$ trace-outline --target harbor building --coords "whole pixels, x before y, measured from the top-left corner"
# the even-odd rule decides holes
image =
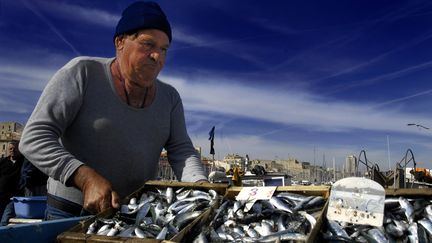
[[[19,141],[24,127],[20,123],[14,122],[0,122],[0,157],[4,157],[8,156],[7,152],[8,148],[8,144],[13,141]]]

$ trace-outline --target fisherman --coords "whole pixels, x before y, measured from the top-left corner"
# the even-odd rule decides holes
[[[135,2],[124,10],[115,30],[114,41],[117,55],[113,58],[83,57],[74,58],[56,73],[46,86],[23,132],[20,148],[23,154],[48,176],[48,197],[46,219],[72,217],[92,213],[99,213],[111,207],[119,208],[119,199],[126,196],[139,187],[147,180],[156,178],[159,157],[163,148],[167,149],[169,162],[177,177],[183,181],[195,182],[207,179],[199,156],[193,146],[187,133],[182,102],[178,93],[172,86],[157,79],[159,73],[164,65],[172,37],[171,28],[166,16],[158,4],[153,2]]]

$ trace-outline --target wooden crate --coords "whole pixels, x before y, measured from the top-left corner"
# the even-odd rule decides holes
[[[432,194],[432,188],[404,188],[394,189],[386,188],[385,191],[386,198],[393,197],[400,197],[400,196],[408,198],[431,198]],[[316,225],[317,231],[313,238],[311,238],[312,242],[324,242],[324,240],[320,234],[320,231],[323,230],[327,229],[327,217],[326,217],[328,206],[328,202],[327,202],[324,210],[323,211],[322,216],[319,221],[317,219],[317,223]]]
[[[62,243],[77,242],[105,242],[120,243],[143,242],[147,243],[166,242],[180,242],[196,223],[198,222],[209,213],[210,209],[205,212],[191,223],[185,227],[177,234],[169,240],[144,239],[138,238],[125,237],[111,236],[113,237],[106,236],[102,236],[91,234],[86,234],[86,231],[91,223],[92,223],[98,218],[110,218],[118,211],[111,208],[85,221],[84,221],[65,232],[57,236],[57,241]],[[206,190],[212,189],[222,196],[226,194],[228,184],[214,184],[206,182],[200,182],[194,183],[188,182],[166,181],[147,181],[143,186],[129,195],[125,198],[121,200],[121,204],[127,204],[132,197],[139,198],[143,192],[156,190],[156,188],[163,189],[170,187],[177,189],[184,187],[187,188],[192,188]]]
[[[325,199],[329,198],[329,194],[330,186],[278,186],[274,194],[281,192],[290,192],[307,196],[321,196]],[[322,219],[322,211],[326,208],[327,202],[326,203],[321,211],[317,215],[316,220],[317,218],[317,223],[311,231],[307,237],[306,242],[314,242],[314,240],[319,233],[319,228],[315,227],[319,224],[321,225]],[[243,187],[229,187],[225,194],[225,198],[232,200],[235,200],[235,196],[237,196]],[[201,221],[197,223],[198,228],[204,225],[209,223],[214,216],[211,214],[215,211],[210,211],[206,217],[201,218]],[[188,237],[191,238],[193,237]]]

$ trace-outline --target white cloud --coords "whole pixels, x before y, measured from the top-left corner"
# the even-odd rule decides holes
[[[37,6],[42,8],[43,11],[51,14],[55,13],[56,17],[67,19],[73,21],[80,20],[84,22],[94,24],[105,27],[111,27],[115,26],[121,15],[114,14],[101,10],[87,7],[89,6],[84,7],[77,5],[69,4],[64,2],[52,1],[39,1]]]
[[[407,114],[395,110],[371,108],[373,104],[365,102],[361,104],[328,100],[299,90],[281,91],[276,88],[260,86],[256,87],[240,85],[234,80],[230,81],[215,77],[210,80],[201,79],[188,82],[178,78],[165,77],[161,79],[174,85],[182,95],[185,105],[190,111],[212,112],[234,116],[232,115],[288,125],[294,125],[311,130],[338,131],[350,129],[361,129],[379,131],[388,131],[420,134],[416,131],[406,126],[410,121],[414,120],[421,124],[427,122],[431,118]]]
[[[326,154],[328,165],[334,156],[338,165],[342,163],[349,154],[357,156],[362,149],[367,151],[368,159],[379,164],[383,171],[388,169],[388,159],[387,148],[384,134],[392,134],[391,139],[392,166],[401,159],[408,148],[414,148],[418,158],[432,165],[428,160],[427,141],[429,134],[405,125],[414,120],[420,124],[429,124],[430,118],[390,109],[386,107],[374,107],[375,103],[354,103],[330,100],[299,90],[287,91],[268,86],[257,87],[245,85],[245,79],[240,86],[238,80],[229,80],[211,75],[206,77],[195,78],[190,76],[186,79],[165,76],[160,78],[173,85],[181,94],[187,114],[193,116],[188,118],[192,124],[188,129],[195,145],[203,147],[203,155],[208,156],[208,134],[201,131],[209,129],[208,124],[218,124],[224,119],[231,117],[240,117],[254,121],[258,120],[281,124],[281,127],[287,126],[306,132],[311,131],[315,133],[326,132],[342,132],[346,134],[345,140],[330,140],[326,143],[321,141],[306,141],[298,142],[288,138],[284,141],[279,141],[272,139],[272,130],[266,134],[252,136],[239,132],[235,134],[225,134],[217,139],[218,159],[229,153],[249,154],[251,158],[273,159],[277,156],[281,158],[293,157],[303,161],[314,161],[313,152],[314,145]],[[323,152],[317,153],[317,161],[322,161]],[[360,145],[355,139],[364,138]],[[408,141],[406,137],[412,137],[415,141]],[[218,113],[220,117],[211,117]]]

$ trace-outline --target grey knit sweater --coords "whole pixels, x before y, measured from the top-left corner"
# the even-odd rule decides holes
[[[20,144],[20,150],[29,160],[50,177],[48,181],[48,192],[82,205],[82,194],[78,189],[65,186],[66,182],[76,169],[83,164],[90,166],[112,183],[114,189],[123,197],[138,189],[146,180],[155,179],[160,154],[163,148],[167,150],[170,163],[177,177],[184,181],[195,181],[206,178],[200,159],[193,146],[186,130],[183,107],[179,94],[173,87],[160,81],[156,81],[156,98],[149,107],[140,109],[131,107],[124,103],[116,93],[110,70],[110,65],[114,59],[86,57],[80,57],[72,60],[56,73],[45,88],[23,132]]]

